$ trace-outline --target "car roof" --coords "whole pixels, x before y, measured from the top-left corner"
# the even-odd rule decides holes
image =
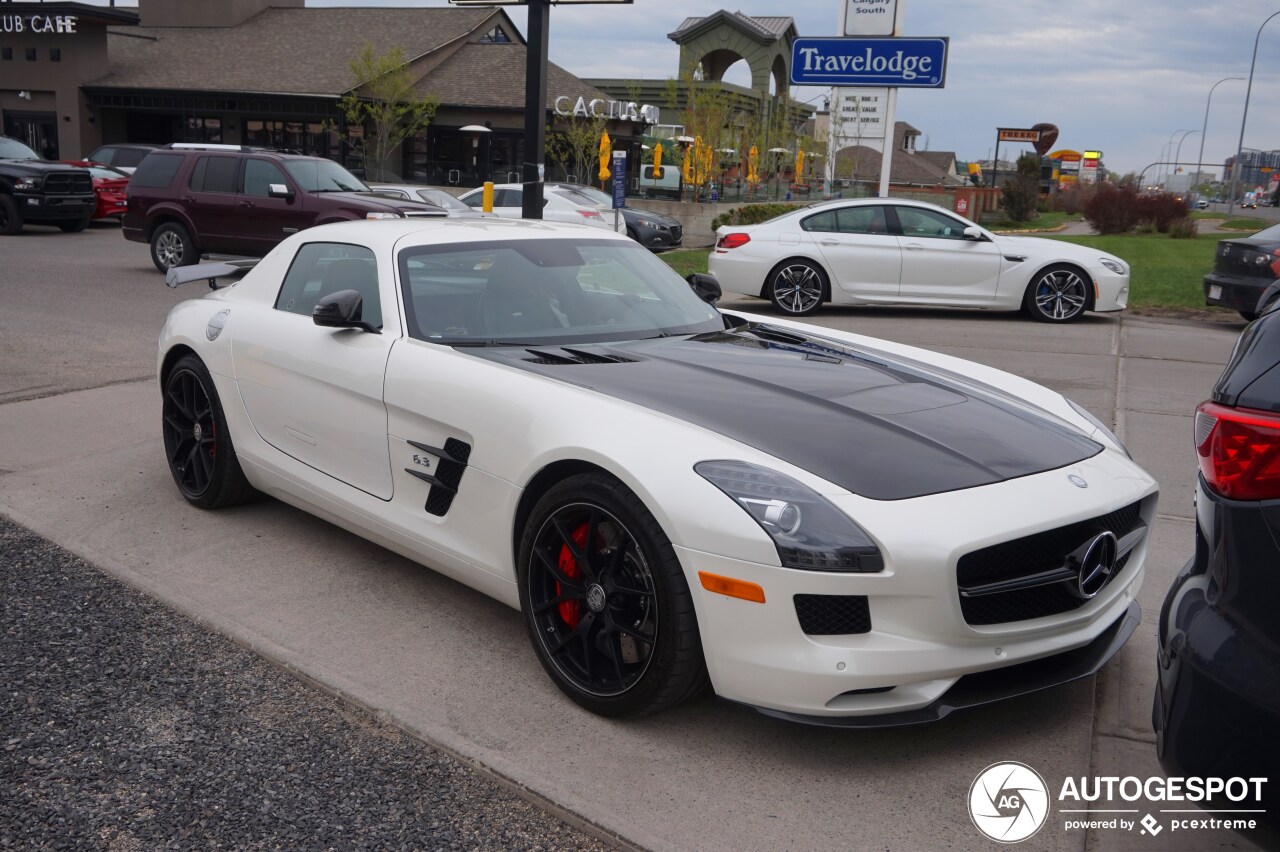
[[[334,223],[309,228],[288,239],[297,243],[342,241],[366,246],[375,251],[390,251],[415,246],[503,240],[588,239],[635,245],[634,241],[624,235],[589,225],[542,220],[530,220],[490,217],[454,219],[441,217],[429,219],[361,220]]]

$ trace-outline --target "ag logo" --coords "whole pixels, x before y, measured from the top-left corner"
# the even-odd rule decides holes
[[[1024,764],[1013,762],[1000,762],[987,767],[975,779],[969,791],[968,806],[974,825],[989,839],[1003,843],[1015,843],[1031,837],[1043,826],[1049,811],[1049,798],[1046,785],[1039,773]]]

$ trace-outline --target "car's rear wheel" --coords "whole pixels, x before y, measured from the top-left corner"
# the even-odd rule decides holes
[[[1082,316],[1088,305],[1089,284],[1077,268],[1064,265],[1046,267],[1035,275],[1024,296],[1024,310],[1035,320],[1051,323],[1064,323],[1073,321]]]
[[[212,378],[202,361],[193,355],[186,355],[175,364],[165,379],[163,387],[162,426],[167,461],[176,484],[187,501],[200,508],[221,508],[250,500],[257,494],[244,475],[238,462],[224,415]]]
[[[153,262],[159,271],[166,272],[173,267],[191,265],[198,261],[199,253],[189,233],[181,224],[174,222],[167,222],[157,227],[151,237],[151,253]]]
[[[617,717],[642,715],[669,708],[704,690],[707,678],[691,593],[669,539],[641,501],[619,481],[601,472],[574,476],[555,485],[537,502],[522,533],[518,562],[518,577],[521,606],[535,654],[556,685],[579,705],[598,714]]]
[[[23,218],[13,197],[9,195],[0,194],[0,235],[10,236],[20,233],[23,227]]]
[[[805,316],[815,313],[822,305],[826,284],[825,274],[819,267],[808,261],[796,259],[784,262],[771,272],[766,289],[771,302],[779,311],[790,316]]]

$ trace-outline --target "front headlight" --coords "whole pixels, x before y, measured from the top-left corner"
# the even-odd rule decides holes
[[[1123,264],[1108,258],[1100,258],[1100,263],[1106,268],[1116,274],[1121,275],[1127,274]]]
[[[399,214],[388,212],[369,212],[365,215],[367,220],[376,220],[397,219],[402,218]]]
[[[1108,426],[1082,406],[1067,398],[1068,404],[1081,416],[1091,423],[1099,430],[1118,448],[1131,458],[1133,458],[1125,446]]]
[[[666,226],[657,222],[645,219],[637,219],[638,223],[646,227],[658,230],[667,230]]]
[[[868,573],[883,571],[883,558],[874,542],[857,524],[822,496],[803,484],[783,474],[747,462],[727,460],[699,462],[694,470],[737,502],[773,540],[783,567],[819,571]]]
[[[38,177],[29,177],[27,178],[20,178],[15,181],[14,188],[18,190],[25,190],[30,191],[39,189],[41,184],[41,179]]]

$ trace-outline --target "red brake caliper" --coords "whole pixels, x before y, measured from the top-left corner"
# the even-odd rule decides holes
[[[561,601],[557,606],[558,613],[567,626],[574,630],[578,627],[582,615],[581,610],[582,602],[578,600]],[[581,571],[573,554],[567,543],[562,545],[558,560],[558,565],[561,571],[570,579],[577,580],[581,575]],[[584,548],[588,532],[588,525],[584,522],[570,535],[574,543],[580,548]],[[556,580],[555,587],[557,598],[561,593],[561,584]]]

